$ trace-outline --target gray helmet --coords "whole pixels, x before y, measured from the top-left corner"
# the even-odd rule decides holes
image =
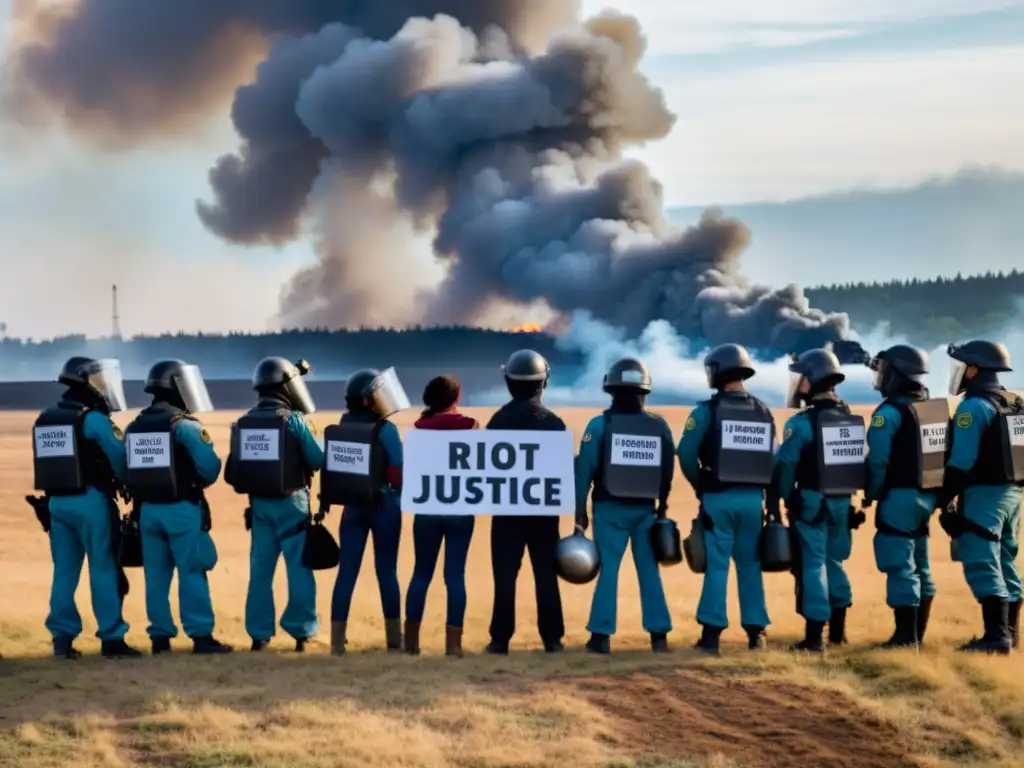
[[[955,396],[966,390],[966,371],[969,366],[975,366],[979,369],[995,373],[1013,371],[1009,352],[1005,346],[999,343],[983,340],[974,340],[961,345],[950,344],[946,352],[953,361],[950,374],[949,387],[950,395]]]
[[[315,405],[302,377],[311,372],[311,366],[304,359],[293,363],[282,357],[267,357],[260,361],[256,367],[253,376],[253,388],[262,395],[277,395],[282,398],[295,410],[307,414],[315,412]]]
[[[108,412],[121,411],[127,409],[119,361],[115,359],[99,360],[82,356],[77,356],[69,359],[64,365],[58,377],[58,382],[76,391],[85,399],[92,400],[85,405],[94,405]]]
[[[596,544],[585,536],[582,531],[578,530],[571,535],[560,540],[556,547],[556,568],[560,577],[572,584],[585,584],[596,578],[600,570],[600,558]]]
[[[873,387],[884,395],[886,395],[910,384],[923,385],[924,376],[930,372],[928,357],[925,351],[909,345],[895,345],[877,354],[870,362],[869,366],[875,373]]]
[[[509,381],[526,381],[542,383],[546,386],[550,373],[550,367],[546,359],[534,350],[524,349],[513,353],[502,368],[504,377]]]
[[[151,394],[157,399],[176,405],[191,413],[213,411],[213,406],[203,378],[198,367],[176,359],[157,362],[149,371],[143,392]]]
[[[611,393],[616,390],[629,390],[644,393],[651,393],[653,385],[649,371],[643,362],[635,358],[623,358],[613,364],[604,378],[603,388],[606,393]]]
[[[790,407],[798,407],[802,398],[800,391],[801,381],[807,381],[810,386],[809,396],[828,391],[846,379],[842,372],[838,358],[830,350],[818,348],[806,351],[795,359],[788,368],[791,374],[787,403]]]
[[[369,411],[384,419],[397,412],[410,407],[410,402],[393,367],[382,371],[371,369],[364,369],[356,372],[346,381],[345,396],[349,410],[363,409],[362,399],[367,398]]]
[[[704,365],[707,377],[708,388],[719,389],[729,382],[746,380],[755,375],[752,360],[747,350],[742,346],[730,343],[721,345],[712,349],[704,359]]]

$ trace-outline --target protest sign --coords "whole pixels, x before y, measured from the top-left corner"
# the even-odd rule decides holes
[[[480,430],[437,431],[433,430],[410,430],[405,434],[403,477],[402,509],[410,513],[445,515],[514,515],[553,516],[575,513],[574,463],[574,443],[572,432]]]

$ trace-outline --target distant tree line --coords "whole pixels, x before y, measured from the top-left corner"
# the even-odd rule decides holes
[[[916,279],[875,283],[849,283],[808,289],[805,293],[811,305],[828,312],[847,312],[855,329],[868,333],[879,326],[923,346],[932,346],[966,339],[971,336],[1000,335],[1012,324],[1020,323],[1024,315],[1024,272],[1014,270],[1008,273],[988,273],[965,277],[958,273],[955,277],[924,280]]]

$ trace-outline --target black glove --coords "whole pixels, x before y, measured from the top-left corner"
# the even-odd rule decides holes
[[[957,511],[955,502],[949,502],[939,515],[939,522],[944,531],[952,538],[956,538],[964,532],[963,521],[961,516]]]
[[[575,525],[580,531],[585,532],[589,526],[589,519],[586,510],[577,510],[575,517]]]
[[[125,504],[130,505],[132,504],[132,497],[130,491],[125,487],[123,486],[118,489],[118,494],[119,496]]]
[[[667,511],[668,507],[666,501],[659,501],[656,507],[655,512],[655,517],[659,520],[664,519],[667,515]]]
[[[865,523],[867,518],[863,509],[858,510],[851,504],[848,509],[849,525],[850,530],[855,530]]]
[[[253,513],[251,507],[247,507],[244,512],[244,520],[245,528],[248,532],[252,530],[253,520]]]
[[[45,533],[50,533],[51,521],[50,512],[48,506],[48,499],[44,497],[29,496],[25,496],[26,502],[31,506],[37,519]]]
[[[698,519],[705,530],[705,531],[710,532],[714,530],[714,524],[712,518],[706,512],[701,505],[698,515]]]

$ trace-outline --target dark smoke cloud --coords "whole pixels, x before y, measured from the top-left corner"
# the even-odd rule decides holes
[[[660,92],[637,71],[645,43],[634,19],[610,13],[576,24],[577,3],[558,0],[408,0],[404,2],[174,2],[147,1],[147,9],[166,20],[167,38],[146,45],[157,30],[133,0],[87,0],[44,44],[21,52],[21,71],[36,93],[75,111],[103,114],[107,128],[169,125],[203,104],[205,84],[236,68],[241,54],[225,41],[276,35],[252,83],[237,89],[231,116],[243,142],[237,154],[220,158],[210,175],[214,200],[197,205],[204,224],[227,241],[285,243],[312,226],[318,262],[296,276],[281,296],[283,324],[331,326],[387,322],[473,323],[499,302],[542,303],[561,313],[579,309],[636,333],[655,318],[665,318],[685,336],[710,342],[739,341],[757,349],[781,351],[840,338],[847,333],[847,317],[811,310],[795,285],[777,290],[747,284],[739,265],[750,234],[742,224],[711,211],[693,228],[679,232],[662,218],[662,188],[644,165],[621,158],[629,145],[664,138],[676,123]],[[412,256],[415,232],[432,239],[442,278]],[[87,55],[107,46],[108,52],[95,61]]]

